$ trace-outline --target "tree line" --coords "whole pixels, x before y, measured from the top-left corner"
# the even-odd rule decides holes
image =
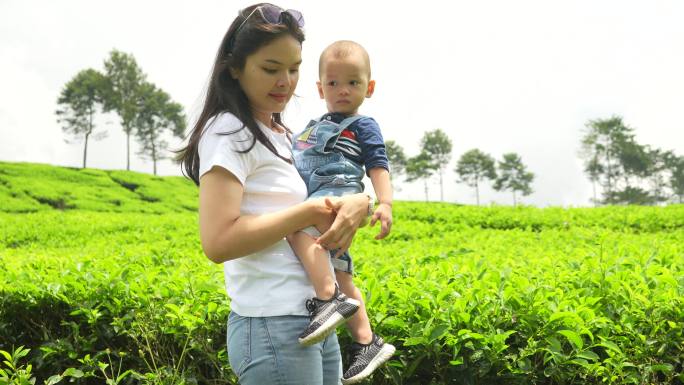
[[[181,105],[170,98],[169,94],[149,81],[131,54],[113,50],[104,62],[104,72],[89,68],[78,72],[63,88],[58,98],[57,120],[66,134],[83,141],[83,168],[87,166],[88,141],[104,139],[108,133],[96,127],[95,118],[98,114],[113,112],[119,116],[121,127],[126,135],[126,169],[130,170],[131,137],[137,140],[139,147],[137,155],[153,162],[153,173],[157,175],[157,161],[168,158],[168,144],[165,140],[169,134],[182,139],[186,128],[186,119]],[[592,183],[594,204],[638,204],[655,205],[665,203],[684,202],[684,157],[673,152],[638,143],[635,138],[634,129],[626,125],[620,115],[605,119],[590,120],[586,123],[579,154],[584,163],[584,171]],[[480,187],[488,181],[496,191],[510,191],[513,196],[513,205],[517,204],[519,195],[526,196],[531,194],[534,174],[528,170],[517,153],[505,153],[499,161],[479,149],[471,149],[461,155],[453,171],[457,176],[456,181],[474,189],[478,206],[480,202]],[[449,162],[452,156],[452,142],[441,129],[425,132],[421,140],[419,154],[408,158],[402,147],[392,140],[385,142],[395,182],[403,177],[406,182],[423,181],[426,202],[428,198],[428,181],[436,175],[440,186],[440,200],[444,200],[443,188]],[[602,191],[599,198],[597,187]]]
[[[592,202],[596,205],[655,205],[671,203],[684,203],[684,156],[680,156],[671,151],[636,142],[634,129],[625,124],[619,115],[604,119],[587,120],[581,143],[579,154],[584,163],[584,171],[592,183],[593,191]],[[504,153],[501,160],[496,160],[490,155],[478,149],[471,149],[461,155],[454,170],[457,177],[456,181],[475,189],[476,201],[480,204],[480,188],[483,182],[489,182],[496,191],[510,191],[513,195],[513,205],[517,204],[519,195],[527,196],[533,192],[531,185],[535,175],[528,170],[517,153]],[[402,147],[392,140],[386,141],[386,148],[395,182],[403,178],[406,182],[423,181],[426,201],[428,200],[428,181],[434,176],[438,176],[440,188],[440,200],[444,200],[443,189],[445,173],[452,154],[452,142],[442,130],[437,129],[425,133],[421,140],[419,154],[408,158]]]
[[[90,68],[80,71],[64,86],[58,98],[57,120],[66,134],[83,143],[83,168],[86,167],[89,140],[99,140],[107,137],[107,132],[96,127],[94,119],[98,113],[114,112],[119,116],[121,127],[126,135],[126,169],[130,170],[131,135],[135,137],[139,145],[138,157],[153,161],[153,175],[157,175],[157,161],[168,158],[167,151],[168,143],[164,140],[169,134],[182,139],[186,126],[186,120],[182,106],[171,99],[170,95],[149,81],[131,54],[113,50],[104,62],[104,72]]]
[[[457,177],[457,181],[475,189],[477,205],[480,203],[479,190],[482,183],[487,182],[491,183],[496,191],[510,191],[513,195],[513,205],[517,204],[518,193],[524,196],[530,195],[533,191],[531,185],[534,179],[534,174],[527,169],[519,155],[515,153],[507,153],[503,155],[501,160],[496,160],[490,155],[478,149],[472,149],[462,154],[457,163],[454,171]],[[406,182],[423,181],[426,201],[428,200],[428,180],[436,175],[439,179],[440,191],[440,200],[444,201],[443,185],[449,162],[452,156],[452,143],[449,137],[439,128],[425,133],[421,140],[419,153],[411,157],[407,157],[402,147],[392,140],[385,141],[387,154],[395,181],[403,177]]]
[[[605,119],[589,120],[586,124],[579,155],[584,160],[584,171],[592,183],[594,204],[630,204],[653,205],[668,203],[684,203],[684,156],[678,156],[671,150],[665,150],[638,143],[635,138],[634,129],[626,125],[620,115]],[[597,197],[597,185],[601,190],[601,196]]]

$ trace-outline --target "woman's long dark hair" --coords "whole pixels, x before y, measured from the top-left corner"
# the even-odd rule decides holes
[[[297,21],[287,12],[283,12],[281,16],[282,20],[281,24],[272,24],[265,21],[259,12],[253,12],[256,7],[272,4],[260,3],[243,9],[230,26],[221,43],[214,64],[202,111],[189,136],[187,146],[178,151],[176,159],[180,161],[183,174],[193,180],[199,186],[199,161],[198,146],[205,126],[211,118],[223,112],[229,112],[236,116],[243,124],[242,128],[224,134],[233,134],[245,128],[251,132],[253,140],[250,146],[241,153],[250,151],[258,141],[280,158],[291,164],[292,159],[281,156],[266,135],[258,126],[247,98],[238,81],[231,76],[229,68],[243,70],[247,57],[263,46],[284,35],[289,34],[302,44],[304,40],[304,34]],[[273,115],[274,121],[284,127],[290,137],[291,131],[283,124],[280,112]]]

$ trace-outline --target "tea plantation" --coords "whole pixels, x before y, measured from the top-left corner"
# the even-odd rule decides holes
[[[352,248],[357,268],[356,283],[365,295],[374,330],[397,346],[397,355],[370,380],[371,384],[684,384],[684,206],[575,208],[475,207],[435,203],[396,202],[392,235],[381,242],[372,238],[379,228],[361,229]],[[226,323],[231,303],[224,292],[222,270],[201,254],[197,224],[197,187],[180,177],[157,177],[131,172],[74,169],[34,164],[0,162],[0,375],[0,384],[46,383],[105,384],[236,384],[225,353]],[[341,346],[351,343],[347,332],[340,328]]]

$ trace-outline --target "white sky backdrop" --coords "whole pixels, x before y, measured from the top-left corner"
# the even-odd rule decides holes
[[[285,121],[296,132],[311,118],[323,113],[325,106],[315,91],[318,53],[328,44],[339,39],[354,39],[364,45],[371,55],[373,77],[377,80],[376,94],[364,104],[360,112],[377,118],[385,137],[401,144],[409,156],[417,154],[423,132],[441,127],[453,141],[455,151],[445,179],[445,201],[475,203],[474,190],[456,183],[454,169],[457,158],[468,149],[479,148],[499,159],[504,152],[517,152],[535,176],[533,195],[523,198],[525,204],[587,206],[592,193],[577,155],[581,135],[586,120],[620,115],[636,130],[638,142],[684,154],[684,1],[548,1],[463,1],[379,2],[348,0],[341,2],[319,1],[281,1],[277,5],[302,11],[307,24],[298,96],[289,106]],[[68,144],[55,118],[56,100],[63,85],[84,68],[103,70],[103,62],[113,48],[133,54],[148,78],[182,104],[191,120],[199,112],[203,90],[220,40],[238,10],[252,3],[245,1],[115,1],[29,1],[0,0],[0,160],[37,162],[80,167],[82,144]],[[100,126],[110,131],[107,139],[89,144],[88,166],[98,168],[125,168],[125,137],[115,115],[99,118]],[[396,195],[398,199],[424,200],[422,183],[404,184]],[[511,204],[512,196],[483,187],[480,201]],[[179,175],[179,167],[166,160],[159,165],[161,175]],[[134,171],[152,172],[151,164],[134,157],[131,164]],[[430,182],[430,200],[439,199],[439,185]]]

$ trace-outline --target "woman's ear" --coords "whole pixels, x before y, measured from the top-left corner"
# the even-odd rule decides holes
[[[232,78],[237,80],[239,78],[240,72],[239,70],[232,67],[228,67],[229,71]]]

